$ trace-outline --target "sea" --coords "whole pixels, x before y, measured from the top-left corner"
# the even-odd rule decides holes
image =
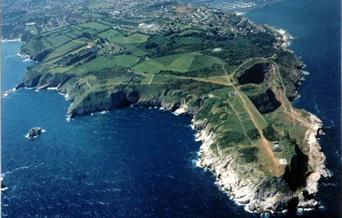
[[[65,119],[67,110],[70,103],[55,91],[37,91],[30,89],[22,89],[14,92],[10,91],[22,79],[27,67],[35,63],[24,60],[16,54],[23,43],[17,42],[1,42],[2,82],[1,91],[10,93],[1,99],[1,136],[1,174],[5,188],[1,193],[1,217],[188,217],[195,218],[228,217],[241,218],[260,217],[260,215],[246,213],[241,206],[236,205],[227,195],[219,190],[211,173],[195,166],[195,162],[200,145],[194,139],[194,132],[190,127],[190,116],[176,116],[168,112],[152,108],[130,108],[79,117],[69,122]],[[321,143],[327,158],[327,165],[333,176],[320,182],[318,198],[322,206],[318,211],[288,214],[279,217],[311,217],[330,218],[339,217],[340,182],[340,130],[340,21],[339,16],[340,4],[338,0],[285,0],[266,7],[254,9],[245,15],[259,23],[265,23],[287,30],[293,37],[291,48],[306,63],[308,74],[299,90],[301,97],[295,100],[294,104],[315,114],[324,122],[326,135],[321,137]],[[28,140],[25,135],[31,127],[41,127],[45,130],[40,137],[34,140]]]

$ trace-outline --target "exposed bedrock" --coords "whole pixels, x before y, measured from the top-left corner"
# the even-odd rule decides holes
[[[65,82],[71,78],[72,77],[67,74],[60,74],[62,75],[54,74],[49,74],[49,73],[41,76],[37,85],[37,88],[40,89],[44,89],[48,87],[58,87],[62,86]]]
[[[294,211],[298,208],[312,208],[316,207],[318,203],[313,199],[315,192],[308,191],[317,186],[310,181],[310,177],[316,174],[316,169],[310,170],[308,166],[310,162],[310,157],[303,153],[296,144],[296,154],[292,157],[291,162],[286,168],[284,175],[280,177],[272,176],[267,176],[258,168],[253,167],[253,162],[241,164],[236,157],[236,152],[228,153],[223,150],[216,152],[211,148],[216,148],[215,144],[217,143],[215,133],[211,131],[206,121],[198,121],[195,116],[193,120],[194,129],[197,131],[196,138],[202,142],[199,154],[200,159],[198,160],[197,165],[208,169],[216,175],[218,185],[222,190],[226,192],[238,203],[243,205],[247,211],[264,213],[262,212],[281,213],[284,209]],[[310,149],[315,150],[314,145]]]
[[[21,86],[42,88],[55,87],[61,92],[67,95],[71,102],[68,112],[70,118],[77,116],[105,110],[109,110],[127,107],[131,105],[139,105],[149,107],[153,106],[162,107],[177,114],[186,113],[193,115],[193,125],[197,133],[197,139],[201,141],[199,166],[209,169],[217,177],[217,183],[225,192],[229,193],[233,200],[244,205],[247,211],[271,212],[300,207],[306,207],[310,208],[318,204],[312,197],[318,192],[318,182],[320,177],[324,172],[324,156],[320,151],[320,147],[316,139],[317,132],[321,125],[318,119],[312,116],[310,121],[306,124],[308,129],[302,142],[298,140],[296,151],[285,171],[284,176],[278,177],[267,174],[257,165],[256,156],[248,154],[257,153],[256,146],[245,148],[238,147],[234,151],[229,147],[221,145],[222,141],[228,141],[213,128],[213,122],[204,117],[200,121],[197,115],[207,100],[214,99],[216,95],[201,94],[193,95],[183,91],[178,87],[168,86],[161,88],[156,87],[152,91],[144,86],[136,86],[124,84],[114,85],[105,89],[100,89],[88,80],[83,78],[63,76],[59,74],[52,75],[48,73],[36,72],[28,72]],[[258,95],[252,92],[248,95],[256,106],[263,114],[276,110],[280,105],[271,89],[259,89]],[[261,69],[261,76],[252,80],[263,83],[268,78],[269,64],[262,64],[255,68]],[[280,137],[270,124],[264,131],[265,138],[276,141]],[[241,141],[240,135],[235,135],[234,130],[225,131],[229,136],[229,140]],[[245,133],[253,140],[258,140],[258,132],[254,129]],[[246,71],[251,74],[256,72],[253,67]],[[254,87],[265,88],[261,84]]]
[[[38,127],[34,127],[30,129],[26,136],[27,138],[31,139],[36,138],[43,132],[42,128]]]
[[[18,86],[22,87],[20,86],[27,87],[33,87],[37,86],[42,75],[40,74],[34,74],[30,71],[28,71],[25,76],[22,83],[18,85]]]
[[[25,76],[23,80],[20,84],[18,84],[16,88],[31,87],[37,87],[37,89],[44,89],[50,87],[59,87],[61,86],[71,78],[71,76],[67,74],[62,74],[42,73],[37,73],[33,71],[30,71],[30,67],[29,69]]]
[[[109,110],[123,108],[127,107],[135,103],[139,100],[139,93],[132,89],[125,90],[118,90],[113,92],[99,91],[90,92],[86,94],[82,97],[80,99],[76,98],[74,103],[70,107],[68,112],[70,119],[78,115],[82,115],[104,110]]]

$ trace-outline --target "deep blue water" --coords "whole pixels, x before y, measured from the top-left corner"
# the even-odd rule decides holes
[[[175,116],[168,112],[135,108],[115,111],[102,115],[86,116],[67,122],[65,114],[69,103],[55,91],[34,92],[34,90],[19,90],[2,99],[2,172],[7,190],[2,193],[2,216],[7,217],[32,217],[36,216],[63,217],[222,217],[228,214],[246,217],[241,207],[236,207],[214,184],[214,179],[210,173],[195,167],[193,163],[200,145],[194,141],[193,131],[189,126],[191,118],[183,116]],[[12,64],[13,59],[3,56],[4,74],[16,72],[17,76],[12,75],[11,80],[19,82],[24,72],[22,66]],[[46,130],[39,138],[31,141],[24,137],[28,130],[36,125]],[[18,42],[2,43],[3,49],[16,53],[15,48],[21,47]],[[13,66],[8,69],[6,65]]]
[[[70,122],[66,121],[65,115],[69,103],[55,91],[45,91],[37,93],[32,90],[20,90],[2,99],[2,172],[4,176],[4,183],[8,188],[2,195],[2,215],[10,217],[29,217],[45,215],[49,217],[88,217],[257,217],[246,213],[241,208],[234,205],[214,184],[214,179],[211,174],[196,167],[192,164],[200,145],[194,141],[193,132],[189,127],[190,118],[182,116],[177,117],[167,112],[137,108],[130,108],[99,115],[79,117]],[[334,172],[335,176],[321,183],[319,198],[327,210],[306,215],[312,217],[337,217],[339,199],[337,182],[339,178],[340,161],[339,156],[339,111],[339,22],[338,18],[339,10],[338,1],[334,0],[325,1],[290,0],[252,11],[247,15],[260,22],[288,29],[295,38],[292,47],[302,58],[308,66],[307,70],[311,72],[300,90],[301,97],[296,103],[297,107],[302,107],[317,114],[329,128],[326,136],[322,140],[323,149],[327,155],[329,168]],[[18,42],[2,42],[2,61],[3,83],[2,90],[8,90],[20,81],[29,63],[24,63],[15,55],[20,47]],[[29,141],[24,136],[32,126],[40,126],[47,130],[37,140]]]
[[[15,87],[21,80],[26,70],[26,67],[32,64],[32,62],[23,62],[23,60],[17,56],[17,52],[20,50],[21,44],[20,42],[7,42],[5,43],[0,43],[3,47],[1,50],[2,65],[1,84],[1,91],[6,91]]]
[[[341,60],[340,47],[341,39],[340,35],[341,21],[340,14],[341,4],[339,0],[287,0],[261,9],[257,9],[247,14],[253,20],[259,23],[265,23],[288,30],[294,38],[291,45],[291,49],[304,61],[307,66],[306,70],[310,72],[305,81],[299,90],[301,97],[295,101],[295,105],[300,108],[303,108],[317,115],[323,122],[326,128],[326,136],[322,137],[321,142],[323,150],[327,157],[327,166],[332,172],[334,176],[323,181],[320,185],[320,191],[318,197],[322,202],[326,209],[324,217],[339,217],[340,207],[340,186],[341,176],[340,172],[341,168],[341,106]]]

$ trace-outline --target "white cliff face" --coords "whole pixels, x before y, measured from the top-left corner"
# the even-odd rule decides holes
[[[197,141],[202,141],[199,153],[199,158],[196,165],[209,170],[216,176],[217,181],[216,183],[221,190],[225,192],[239,205],[243,205],[245,210],[249,212],[265,212],[276,213],[274,212],[284,213],[285,208],[280,207],[281,203],[287,202],[296,197],[299,199],[298,208],[314,208],[318,203],[314,199],[308,200],[303,196],[304,189],[310,194],[315,194],[318,190],[318,182],[321,176],[327,176],[328,174],[324,164],[325,157],[318,142],[316,137],[318,131],[322,125],[321,121],[313,115],[310,115],[310,121],[305,136],[303,144],[310,151],[306,154],[308,157],[308,171],[311,172],[307,178],[306,183],[306,187],[301,188],[294,192],[286,189],[283,191],[278,191],[278,187],[287,186],[286,182],[282,178],[278,178],[267,187],[260,185],[266,182],[268,184],[264,173],[254,168],[247,165],[243,166],[237,162],[238,158],[234,152],[225,152],[218,150],[215,144],[215,133],[210,130],[207,125],[203,125],[204,122],[192,120],[192,125],[195,129],[199,129],[195,135]],[[195,128],[199,126],[201,128]]]
[[[202,142],[199,153],[199,159],[196,164],[197,166],[208,169],[216,175],[217,182],[216,183],[221,190],[227,192],[232,199],[239,205],[244,205],[249,203],[251,199],[253,199],[255,194],[255,190],[253,190],[253,185],[255,181],[245,180],[241,178],[241,173],[238,172],[234,163],[237,157],[234,157],[234,154],[228,155],[218,151],[218,153],[214,153],[211,146],[215,146],[215,134],[207,128],[203,128],[196,135],[196,140]],[[193,124],[195,127],[200,124],[193,119]]]
[[[306,189],[309,194],[314,194],[318,192],[318,182],[322,176],[326,177],[330,175],[329,174],[325,166],[325,156],[321,150],[321,147],[316,137],[320,128],[322,128],[322,124],[321,120],[312,114],[311,113],[309,119],[311,124],[305,134],[304,142],[305,141],[309,150],[306,155],[309,157],[308,164],[309,170],[313,172],[308,176],[306,183]]]
[[[187,113],[188,109],[187,105],[183,105],[185,104],[181,105],[181,107],[180,107],[173,112],[173,114],[178,116],[179,115],[186,113]]]

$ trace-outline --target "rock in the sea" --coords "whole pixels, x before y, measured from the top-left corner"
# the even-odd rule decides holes
[[[3,179],[2,177],[0,181],[1,183],[1,191],[3,191],[7,190],[7,188],[4,183],[3,180]]]
[[[35,127],[31,128],[26,136],[27,138],[31,139],[36,138],[43,132],[42,129],[43,128],[38,127]]]

